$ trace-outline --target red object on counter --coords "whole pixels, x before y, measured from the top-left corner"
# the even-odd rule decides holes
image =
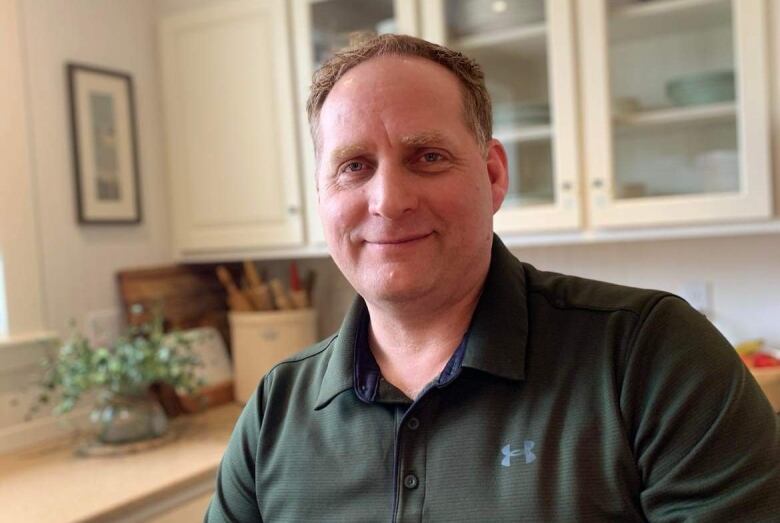
[[[780,366],[780,360],[768,354],[759,352],[748,355],[741,355],[740,357],[748,368],[760,368]]]
[[[759,352],[753,356],[753,360],[752,365],[755,367],[772,367],[780,365],[780,361],[772,356],[765,354]]]

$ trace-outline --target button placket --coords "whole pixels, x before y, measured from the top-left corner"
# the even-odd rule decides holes
[[[425,496],[426,466],[426,445],[427,435],[422,426],[422,420],[427,420],[430,413],[431,399],[431,391],[422,395],[405,414],[398,432],[399,450],[398,472],[396,488],[400,489],[397,499],[398,504],[394,513],[394,521],[419,521],[422,513]]]

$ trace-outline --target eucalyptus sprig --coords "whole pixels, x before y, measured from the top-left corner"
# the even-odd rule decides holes
[[[55,414],[63,414],[72,410],[84,393],[95,389],[112,394],[143,394],[152,383],[167,383],[179,391],[191,394],[204,382],[196,377],[195,369],[202,364],[192,350],[193,338],[179,333],[165,334],[163,330],[163,317],[156,313],[151,321],[132,327],[112,345],[93,347],[88,339],[75,330],[55,355],[49,355],[42,361],[43,375],[41,383],[43,390],[33,411],[41,404],[56,401],[54,408]]]

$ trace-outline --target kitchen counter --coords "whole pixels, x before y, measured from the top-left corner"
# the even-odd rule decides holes
[[[767,367],[765,368],[750,368],[751,372],[767,397],[775,412],[780,414],[780,367]]]
[[[107,457],[79,457],[74,454],[74,443],[70,440],[33,447],[0,457],[0,521],[47,523],[104,521],[118,519],[133,513],[149,503],[153,503],[204,482],[213,481],[234,424],[243,408],[235,403],[210,409],[197,415],[179,417],[171,421],[170,429],[176,435],[174,439],[158,447],[133,454]]]
[[[74,454],[74,443],[69,440],[33,447],[0,457],[0,521],[48,523],[113,521],[126,520],[147,506],[203,483],[213,483],[232,428],[242,408],[239,404],[229,404],[195,415],[172,419],[170,430],[178,434],[174,440],[161,446],[138,453],[111,457],[79,457]],[[754,370],[754,374],[776,408],[780,411],[780,369]]]

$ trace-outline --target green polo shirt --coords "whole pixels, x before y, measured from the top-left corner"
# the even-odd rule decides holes
[[[273,368],[263,379],[240,416],[220,466],[206,521],[276,522],[503,521],[780,521],[780,428],[768,402],[732,348],[710,323],[681,299],[664,292],[631,288],[538,270],[516,259],[495,237],[489,273],[457,362],[412,402],[380,377],[372,394],[361,393],[356,376],[356,350],[367,307],[358,297],[338,333]]]

